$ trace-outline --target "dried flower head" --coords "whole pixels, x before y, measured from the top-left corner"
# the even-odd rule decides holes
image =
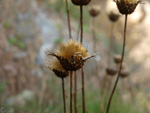
[[[125,78],[129,76],[129,69],[127,68],[123,68],[125,69],[121,70],[120,77]]]
[[[79,6],[84,5],[88,5],[89,4],[91,0],[71,0],[74,5],[78,5]]]
[[[91,16],[94,17],[98,16],[99,12],[100,14],[100,9],[101,9],[99,5],[94,5],[90,7],[89,10]]]
[[[79,69],[83,66],[85,61],[92,57],[94,57],[94,55],[90,56],[87,49],[83,47],[80,43],[71,39],[72,40],[67,41],[69,42],[63,43],[60,45],[60,48],[57,54],[53,53],[49,53],[49,55],[55,56],[60,62],[60,63],[65,70],[71,71],[75,71]]]
[[[136,7],[140,2],[140,0],[114,0],[116,3],[119,10],[121,14],[129,14],[133,13]]]
[[[116,64],[120,64],[121,62],[121,56],[119,55],[114,55],[113,59],[114,57],[114,61]]]
[[[117,70],[113,68],[106,68],[106,71],[108,75],[114,76],[117,72]]]
[[[47,67],[55,73],[57,77],[64,78],[68,76],[69,76],[69,72],[65,70],[64,69],[60,63],[57,59],[55,59],[51,62],[48,62],[47,65]]]
[[[112,11],[108,14],[110,21],[115,22],[117,21],[120,15],[115,11]]]

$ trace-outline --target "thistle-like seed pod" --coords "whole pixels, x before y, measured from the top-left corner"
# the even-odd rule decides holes
[[[115,0],[116,3],[119,10],[121,14],[129,14],[133,13],[136,7],[140,2],[139,0]]]
[[[56,58],[55,60],[52,60],[54,61],[50,63],[50,62],[47,63],[47,67],[55,73],[57,77],[64,78],[68,76],[69,76],[69,71],[64,70],[60,63]]]
[[[125,69],[121,70],[120,77],[125,78],[129,76],[129,71],[126,67]]]
[[[91,0],[71,0],[74,5],[78,5],[79,6],[84,5],[88,5],[89,4]]]
[[[117,72],[117,70],[113,68],[106,68],[106,71],[108,75],[114,76]]]
[[[100,11],[100,9],[101,9],[99,5],[94,5],[89,8],[89,12],[92,17],[95,17],[99,15]]]
[[[57,54],[53,53],[49,52],[51,53],[48,53],[48,55],[51,55],[56,57],[59,61],[63,68],[68,71],[75,71],[81,68],[84,64],[84,62],[92,57],[96,56],[94,55],[89,56],[91,55],[89,55],[87,49],[83,48],[83,47],[79,42],[75,41],[73,41],[72,39],[66,43],[62,43],[60,46],[60,49],[58,53]]]
[[[116,12],[114,11],[112,11],[108,14],[110,21],[115,22],[117,21],[120,15]]]
[[[121,56],[119,55],[114,55],[114,61],[116,64],[120,64],[121,62]]]

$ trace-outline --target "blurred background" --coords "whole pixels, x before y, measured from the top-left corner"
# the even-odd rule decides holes
[[[46,57],[45,50],[53,51],[57,50],[61,42],[65,42],[69,39],[68,35],[67,16],[65,4],[65,0],[0,0],[0,113],[59,113],[63,112],[62,92],[61,79],[57,78],[53,72],[46,68]],[[84,38],[83,45],[88,49],[90,54],[97,52],[101,54],[85,63],[85,73],[86,107],[87,113],[103,113],[107,104],[116,76],[110,76],[105,72],[108,65],[107,61],[110,61],[110,66],[115,68],[115,64],[113,61],[113,55],[117,54],[121,54],[123,41],[123,36],[124,16],[120,15],[118,21],[114,23],[109,20],[109,14],[116,6],[114,2],[110,0],[94,0],[86,7],[84,7]],[[135,11],[131,16],[129,14],[127,30],[127,42],[125,54],[125,64],[129,71],[129,76],[122,78],[120,78],[118,86],[112,102],[110,113],[150,113],[150,37],[150,1],[145,0],[140,4],[137,7]],[[79,32],[79,7],[73,5],[71,1],[69,0],[72,34],[74,39],[77,41]],[[89,13],[89,7],[95,4],[101,6],[100,14],[94,19],[96,23],[95,25],[96,45],[93,39],[92,29],[93,27],[93,19]],[[81,77],[80,72],[77,72],[78,78],[78,112],[82,112],[81,93]],[[66,91],[67,109],[69,113],[69,78],[65,79]],[[110,51],[110,43],[112,37],[112,47]]]

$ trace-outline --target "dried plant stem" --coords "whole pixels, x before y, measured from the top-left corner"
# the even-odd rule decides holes
[[[69,39],[71,39],[72,38],[71,33],[71,29],[70,16],[68,4],[68,0],[66,0],[66,8],[67,12],[68,24],[69,35]]]
[[[65,89],[64,78],[62,78],[62,86],[63,98],[64,109],[64,113],[66,113],[66,106],[65,93]]]
[[[77,79],[76,70],[74,73],[74,78],[75,86],[75,90],[74,93],[75,91],[74,96],[74,107],[75,113],[77,113]]]
[[[80,20],[81,32],[81,37],[79,38],[81,38],[80,42],[82,45],[83,41],[83,6],[81,4],[80,9]]]
[[[82,103],[83,109],[83,113],[85,113],[85,96],[84,83],[84,67],[82,67]]]
[[[122,54],[121,61],[119,69],[117,78],[114,86],[110,97],[109,100],[106,113],[109,113],[109,109],[111,104],[112,98],[116,88],[120,75],[120,73],[122,68],[122,64],[124,57],[125,46],[126,40],[126,34],[127,20],[127,16],[128,16],[126,13],[125,18],[124,31],[124,36],[123,47]]]
[[[85,97],[84,84],[84,67],[82,67],[81,72],[82,70],[81,74],[82,72],[82,101],[83,113],[85,113]],[[82,45],[83,41],[83,7],[81,4],[80,9],[80,18],[81,32],[81,37],[79,38],[81,38],[80,42]]]
[[[73,104],[72,100],[73,94],[73,72],[70,72],[70,113],[73,113],[73,109],[72,104]]]

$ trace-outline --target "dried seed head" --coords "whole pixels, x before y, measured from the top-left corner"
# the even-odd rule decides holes
[[[127,68],[123,68],[125,69],[121,70],[120,77],[125,78],[129,76],[129,69]]]
[[[83,47],[80,43],[71,39],[72,40],[70,40],[66,43],[62,43],[60,46],[59,52],[57,54],[53,53],[49,53],[48,55],[51,55],[56,57],[60,62],[60,63],[65,70],[70,71],[75,71],[81,68],[84,64],[84,62],[90,58],[96,56],[94,55],[90,56],[88,53],[87,49]]]
[[[120,15],[116,12],[114,11],[112,11],[108,14],[110,21],[115,22],[117,21]]]
[[[100,9],[101,9],[99,5],[94,5],[89,8],[89,12],[92,17],[95,17],[99,15],[100,11]]]
[[[116,3],[119,10],[121,14],[129,14],[133,13],[136,7],[140,2],[139,0],[114,0]]]
[[[71,0],[74,5],[78,5],[79,6],[84,5],[88,5],[89,4],[91,0]]]
[[[114,61],[116,64],[120,64],[121,62],[121,56],[119,55],[114,55]]]
[[[61,65],[59,61],[56,59],[55,58],[52,62],[48,62],[47,65],[47,67],[55,73],[57,77],[64,78],[68,76],[69,76],[69,72],[65,70],[64,69]]]
[[[113,68],[108,68],[110,67],[106,68],[106,71],[108,75],[114,76],[117,72],[117,70]]]

